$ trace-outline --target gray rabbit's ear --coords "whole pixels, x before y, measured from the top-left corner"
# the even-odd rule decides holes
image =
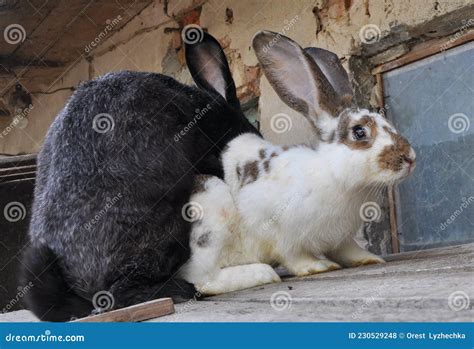
[[[190,72],[195,82],[200,88],[220,94],[228,103],[237,108],[240,108],[240,104],[236,94],[236,88],[224,53],[219,43],[214,37],[209,34],[204,32],[201,27],[193,26],[184,29],[182,34],[185,47],[185,52],[186,62]]]
[[[340,102],[335,91],[321,70],[306,52],[294,41],[278,33],[267,31],[261,31],[254,36],[252,44],[263,71],[268,80],[278,95],[287,105],[306,116],[314,125],[318,126],[321,117],[336,116],[338,111]]]
[[[321,70],[326,77],[339,97],[340,100],[346,108],[352,104],[353,93],[349,77],[336,54],[330,51],[324,49],[313,47],[305,48],[305,52],[311,56],[311,57]]]

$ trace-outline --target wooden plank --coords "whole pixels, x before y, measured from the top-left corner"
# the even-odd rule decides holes
[[[0,55],[9,55],[14,53],[23,45],[27,43],[30,36],[45,19],[51,13],[52,9],[58,6],[58,1],[31,0],[26,1],[2,1],[2,11],[0,11],[0,23],[2,23],[2,33],[11,40],[4,40],[4,35],[0,41]],[[9,31],[3,32],[9,25],[13,25],[13,29],[11,26]]]
[[[14,173],[0,176],[0,182],[1,184],[6,183],[10,183],[17,180],[22,180],[26,179],[31,180],[29,179],[34,179],[36,175],[36,174],[35,170],[34,172]]]
[[[7,156],[0,156],[0,168],[10,168],[15,167],[21,165],[25,165],[36,164],[36,162],[37,154],[27,154],[29,155]]]
[[[3,6],[0,16],[0,21],[6,25],[11,24],[16,26],[13,31],[19,37],[18,43],[12,44],[0,39],[0,76],[0,95],[3,96],[19,80],[28,90],[41,90],[55,82],[57,78],[75,62],[87,55],[86,46],[96,40],[104,42],[121,29],[133,18],[145,8],[151,4],[153,0],[134,0],[106,1],[80,0],[60,1],[31,0],[18,2],[18,6]]]
[[[8,184],[18,184],[22,182],[35,181],[36,179],[36,177],[26,177],[22,178],[17,178],[6,180],[0,180],[0,186],[4,186]]]
[[[455,39],[455,34],[449,36],[444,38],[427,41],[414,46],[408,53],[396,59],[378,66],[372,70],[372,74],[378,74],[389,71],[435,54],[442,52],[447,49],[453,48],[460,45],[474,40],[474,30],[470,30],[463,34],[461,34]]]
[[[34,173],[36,170],[36,164],[31,164],[33,165],[19,166],[7,168],[1,168],[0,166],[0,177],[13,174],[18,174],[32,172]]]
[[[437,248],[427,249],[416,251],[404,252],[396,254],[391,255],[384,257],[387,261],[402,261],[418,259],[427,260],[444,256],[451,258],[455,258],[457,256],[467,255],[471,256],[470,263],[474,263],[474,243],[469,243],[465,244],[449,246],[445,246]]]
[[[400,252],[400,248],[399,244],[398,235],[397,221],[396,212],[396,205],[394,193],[394,187],[392,186],[387,189],[388,196],[389,210],[390,233],[391,237],[391,249],[392,253],[396,253]],[[384,96],[384,87],[382,73],[375,74],[376,79],[378,107],[383,111],[383,117],[387,118],[386,108]]]
[[[400,247],[398,231],[397,217],[396,206],[395,193],[395,189],[393,185],[388,188],[389,211],[390,219],[391,242],[392,248],[392,253],[400,253]]]
[[[171,298],[162,298],[120,309],[115,310],[108,312],[75,320],[71,322],[135,322],[142,321],[167,315],[174,313],[174,305]]]

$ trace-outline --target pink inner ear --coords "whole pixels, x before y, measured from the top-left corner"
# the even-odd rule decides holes
[[[219,62],[219,58],[214,56],[209,52],[203,52],[199,58],[200,61],[198,65],[202,67],[200,73],[203,77],[220,95],[226,99],[226,84],[224,79],[219,69],[221,67],[216,67],[216,62]]]

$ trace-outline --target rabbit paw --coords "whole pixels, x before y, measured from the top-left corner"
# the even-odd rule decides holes
[[[226,267],[222,269],[210,280],[203,284],[197,284],[196,287],[204,294],[210,296],[230,292],[262,285],[277,282],[281,282],[281,279],[271,266],[263,263],[256,263],[254,264],[249,264]]]
[[[270,265],[261,263],[258,264],[254,264],[252,268],[253,275],[253,279],[255,286],[262,285],[275,282],[281,282],[281,280],[277,273],[275,271]]]
[[[326,272],[334,270],[341,269],[340,265],[334,262],[327,260],[322,259],[320,260],[315,260],[311,262],[302,263],[291,268],[290,268],[293,273],[298,276],[305,276],[320,273]]]
[[[355,260],[351,261],[350,265],[348,266],[352,267],[356,267],[366,265],[376,264],[380,264],[385,263],[385,260],[375,255],[371,255],[359,260]]]
[[[376,264],[385,263],[385,261],[380,257],[362,248],[351,238],[346,241],[336,250],[332,252],[329,256],[331,259],[336,261],[345,267],[354,267],[371,264]]]

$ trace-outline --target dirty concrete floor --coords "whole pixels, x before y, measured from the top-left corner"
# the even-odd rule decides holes
[[[474,318],[473,304],[474,300],[474,243],[458,246],[387,256],[387,264],[366,266],[335,271],[303,278],[287,278],[281,283],[268,285],[215,297],[210,297],[198,302],[192,301],[176,305],[176,314],[150,320],[155,322],[236,321],[424,321],[465,321],[472,322]],[[38,321],[31,313],[25,310],[0,315],[0,321]]]

